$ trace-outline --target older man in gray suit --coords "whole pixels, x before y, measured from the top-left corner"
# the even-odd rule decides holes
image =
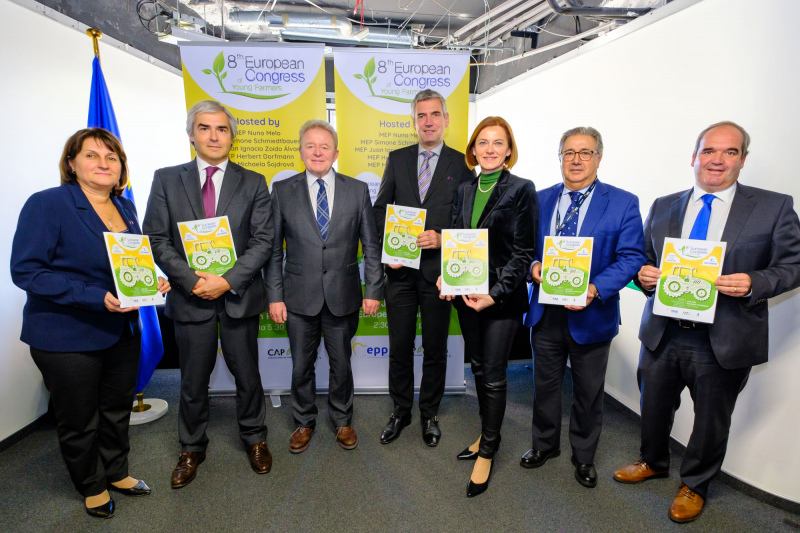
[[[366,316],[377,312],[383,289],[383,278],[380,266],[380,248],[367,184],[334,172],[332,166],[338,156],[338,137],[333,127],[322,119],[305,122],[300,131],[300,156],[307,170],[273,185],[273,199],[275,235],[267,277],[270,319],[278,323],[287,323],[293,366],[291,390],[293,416],[298,426],[290,439],[290,452],[300,453],[307,449],[315,427],[316,404],[315,363],[322,333],[330,365],[329,392],[329,414],[336,428],[338,445],[348,450],[357,447],[357,435],[352,426],[354,386],[350,361],[352,339],[357,329],[360,306]],[[363,250],[365,284],[363,297],[357,259],[359,239]],[[285,266],[281,269],[286,241]]]
[[[265,403],[258,365],[257,339],[259,316],[266,306],[262,267],[269,259],[273,241],[272,214],[269,191],[264,176],[247,170],[227,159],[236,133],[236,122],[230,112],[216,101],[203,101],[193,106],[188,113],[187,132],[197,154],[196,160],[181,165],[156,170],[143,225],[144,233],[150,235],[155,261],[168,276],[173,288],[166,302],[166,315],[174,320],[181,370],[179,421],[180,459],[172,474],[172,488],[180,488],[191,482],[196,475],[197,466],[205,460],[208,441],[206,430],[209,418],[208,390],[210,375],[216,363],[219,337],[227,367],[235,378],[237,414],[240,436],[247,447],[252,469],[260,475],[269,472],[273,460],[266,442]],[[228,216],[237,258],[235,264],[221,276],[195,270],[188,265],[177,222]]]

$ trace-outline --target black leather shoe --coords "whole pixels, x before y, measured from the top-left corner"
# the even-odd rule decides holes
[[[391,443],[399,437],[403,428],[408,426],[411,421],[411,416],[401,417],[392,414],[389,421],[383,430],[380,436],[380,442],[383,444]]]
[[[478,452],[474,452],[470,451],[469,446],[457,455],[457,460],[468,461],[472,461],[476,460],[478,456]]]
[[[491,477],[491,474],[493,469],[494,461],[492,460],[490,467],[490,471],[486,481],[480,484],[472,482],[470,478],[467,489],[467,497],[469,498],[477,496],[485,492],[488,488]]]
[[[520,465],[525,468],[537,468],[543,466],[548,459],[558,457],[560,454],[560,449],[557,448],[549,451],[541,451],[533,449],[528,450],[522,457],[520,461]]]
[[[128,488],[119,488],[113,485],[114,484],[109,484],[109,489],[116,492],[126,495],[131,496],[145,496],[150,495],[152,491],[143,480],[139,480],[135,486]]]
[[[572,463],[576,467],[575,474],[576,480],[582,485],[588,488],[592,488],[596,486],[597,482],[597,475],[595,467],[592,463],[578,463],[573,456]]]
[[[97,507],[91,508],[86,507],[86,512],[91,516],[95,517],[108,519],[114,517],[115,508],[115,504],[113,499],[109,499],[109,501],[102,505]]]
[[[422,418],[422,433],[425,444],[430,447],[436,447],[441,439],[441,431],[438,425],[438,417],[435,416],[431,418]]]

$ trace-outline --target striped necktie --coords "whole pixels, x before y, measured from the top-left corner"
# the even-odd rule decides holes
[[[422,153],[424,160],[420,168],[418,179],[419,190],[420,194],[420,200],[424,202],[428,190],[432,179],[432,173],[429,165],[429,161],[436,153],[428,151],[423,151]]]
[[[317,211],[316,216],[320,232],[323,239],[326,239],[330,221],[328,203],[324,180],[322,179],[316,179],[319,186],[317,198]]]

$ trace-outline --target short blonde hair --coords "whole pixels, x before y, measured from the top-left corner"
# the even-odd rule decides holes
[[[504,166],[505,169],[511,169],[516,163],[518,159],[518,153],[512,129],[506,120],[501,117],[492,116],[482,120],[475,129],[469,141],[465,154],[465,158],[467,166],[471,170],[480,165],[472,152],[477,140],[478,135],[487,127],[498,126],[502,127],[505,131],[507,136],[511,153],[506,159]]]

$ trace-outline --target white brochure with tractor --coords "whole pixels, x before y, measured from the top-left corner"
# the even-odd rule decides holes
[[[229,221],[227,216],[182,222],[177,222],[181,239],[189,266],[195,270],[220,275],[228,271],[235,263],[237,258]]]
[[[543,244],[542,271],[542,281],[539,292],[538,302],[542,304],[585,306],[588,290],[593,248],[593,237],[583,237],[546,236]]]
[[[381,262],[387,264],[400,264],[405,267],[419,269],[421,251],[417,244],[417,239],[424,230],[426,215],[426,210],[424,209],[388,204],[386,208],[386,213]]]
[[[442,233],[442,272],[441,295],[451,295],[489,294],[489,252],[488,229],[444,229]]]

